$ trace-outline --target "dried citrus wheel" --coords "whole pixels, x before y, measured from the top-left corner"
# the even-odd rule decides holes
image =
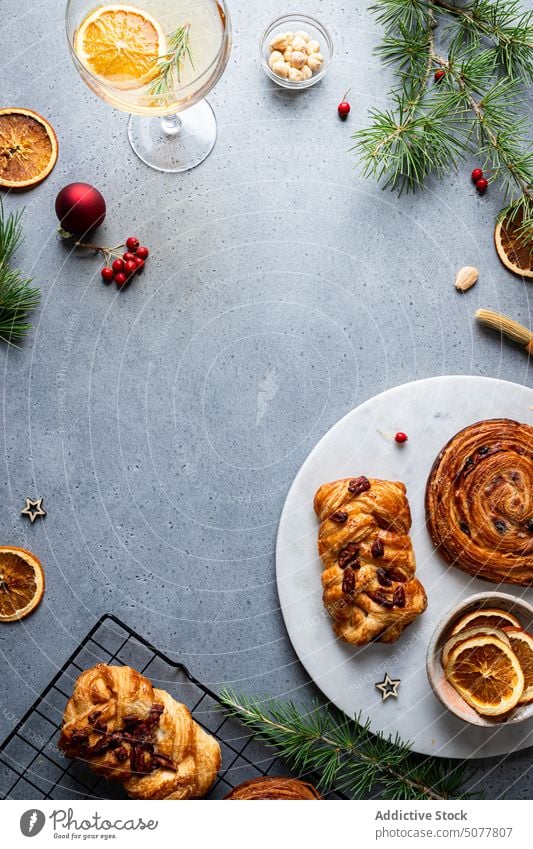
[[[453,627],[450,633],[450,636],[470,627],[486,626],[495,628],[514,627],[521,628],[521,623],[514,615],[504,610],[493,608],[483,608],[476,611],[472,611],[461,618]]]
[[[45,179],[51,172],[57,160],[58,152],[58,144],[56,135],[50,124],[41,116],[31,110],[20,108],[1,108],[0,113],[0,187],[11,189],[23,189],[33,187]]]
[[[451,652],[445,670],[447,679],[467,703],[481,715],[496,716],[506,713],[518,704],[524,689],[524,675],[517,657],[511,648],[502,641],[492,636],[478,636],[461,643]]]
[[[515,221],[510,221],[506,218],[500,221],[496,224],[494,236],[496,250],[501,261],[509,270],[523,277],[533,278],[533,252],[530,244],[521,244],[517,232],[521,224],[521,217],[518,215]]]
[[[506,632],[511,643],[511,647],[518,659],[523,672],[525,681],[523,693],[518,703],[528,703],[533,701],[533,636],[527,632],[520,629],[509,628]]]
[[[78,57],[88,70],[118,89],[125,90],[134,89],[144,86],[154,78],[158,71],[158,59],[166,54],[166,39],[159,23],[145,11],[128,5],[116,4],[97,7],[85,17],[74,35],[74,48]]]
[[[9,622],[21,619],[30,614],[40,603],[44,594],[45,579],[42,567],[38,559],[31,553],[25,549],[7,546],[2,546],[0,550],[0,622]]]
[[[510,646],[511,645],[510,638],[505,631],[500,629],[483,625],[478,627],[467,628],[449,637],[444,646],[442,652],[442,665],[445,667],[448,662],[450,654],[457,645],[473,637],[480,636],[488,636],[495,637]]]

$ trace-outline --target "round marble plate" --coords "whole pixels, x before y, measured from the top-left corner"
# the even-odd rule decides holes
[[[506,417],[533,424],[533,389],[491,378],[458,376],[445,376],[405,384],[382,393],[350,412],[323,437],[302,466],[287,496],[280,522],[277,541],[277,584],[285,624],[294,647],[307,672],[328,699],[351,716],[361,714],[361,720],[370,719],[372,731],[398,735],[419,753],[462,758],[476,758],[506,753],[533,745],[533,720],[497,729],[476,727],[464,723],[442,707],[430,688],[425,669],[426,649],[434,629],[447,610],[474,593],[498,588],[447,565],[434,549],[424,525],[424,494],[427,477],[437,453],[459,429],[484,418]],[[417,560],[417,573],[428,594],[428,610],[411,625],[396,643],[352,647],[335,638],[328,616],[322,605],[321,562],[317,553],[318,522],[313,510],[313,495],[322,482],[361,475],[405,482],[413,519],[411,533]],[[397,697],[384,700],[376,686],[388,673],[392,679],[401,679]],[[409,434],[409,442],[400,447],[379,432],[393,433],[401,429]],[[501,584],[502,591],[516,594],[533,603],[533,590]]]

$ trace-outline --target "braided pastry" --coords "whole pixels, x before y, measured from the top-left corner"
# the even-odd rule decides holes
[[[431,538],[447,562],[475,576],[494,582],[503,582],[528,586],[533,585],[533,426],[506,419],[493,419],[479,422],[469,426],[454,436],[438,455],[429,477],[426,492],[426,519]]]
[[[355,479],[344,479],[322,485],[315,495],[314,508],[320,521],[318,549],[324,565],[322,579],[324,603],[332,619],[334,633],[347,642],[362,645],[374,640],[393,643],[402,632],[428,605],[423,585],[415,578],[415,558],[409,534],[411,517],[404,484],[360,477]]]
[[[144,799],[181,799],[198,798],[206,794],[214,781],[220,765],[220,748],[217,741],[203,730],[192,718],[186,706],[175,701],[167,692],[153,688],[149,680],[132,668],[98,665],[80,674],[66,708],[59,746],[68,757],[84,759],[95,773],[123,784],[130,797]]]

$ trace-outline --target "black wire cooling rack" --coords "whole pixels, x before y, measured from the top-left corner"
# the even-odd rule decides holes
[[[81,672],[99,662],[132,666],[148,677],[157,688],[166,689],[179,701],[187,705],[196,720],[219,741],[222,752],[222,766],[217,781],[206,798],[223,799],[235,786],[249,779],[262,776],[291,774],[281,760],[243,724],[224,713],[217,695],[194,678],[183,665],[170,659],[113,615],[107,614],[94,626],[36,701],[0,746],[0,798],[30,800],[117,799],[126,798],[123,788],[93,774],[85,763],[67,759],[57,746],[64,709],[73,689],[74,683]]]

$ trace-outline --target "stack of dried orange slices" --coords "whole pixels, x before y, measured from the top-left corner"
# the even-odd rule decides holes
[[[523,629],[518,619],[507,611],[495,608],[486,608],[469,612],[453,625],[443,648],[441,659],[447,680],[470,706],[480,715],[502,718],[518,705],[533,702],[533,636]]]

